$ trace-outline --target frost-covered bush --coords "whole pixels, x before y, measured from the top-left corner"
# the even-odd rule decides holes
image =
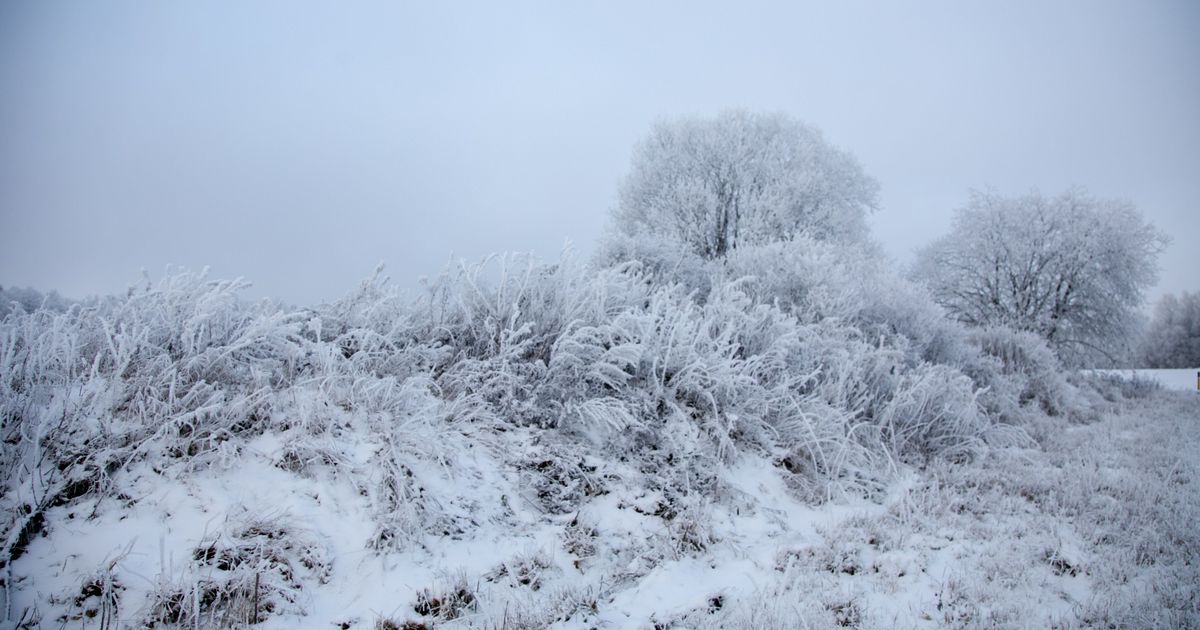
[[[398,550],[422,541],[424,535],[460,536],[487,513],[469,499],[471,486],[481,473],[476,461],[466,459],[467,444],[464,425],[489,418],[484,410],[469,399],[446,401],[436,395],[432,382],[419,377],[397,384],[389,378],[374,386],[383,388],[378,395],[382,405],[364,410],[366,425],[374,439],[374,451],[365,463],[368,491],[376,522],[376,530],[368,542],[369,547],[385,551]]]
[[[923,288],[900,276],[874,246],[865,243],[836,245],[800,235],[791,240],[740,248],[726,257],[723,271],[729,278],[745,278],[746,292],[757,300],[774,304],[806,321],[833,319],[858,329],[864,336],[903,351],[907,363],[914,365],[923,361],[958,367],[970,362],[979,352],[969,344],[964,326],[948,319]]]
[[[985,355],[998,361],[999,373],[988,374],[985,382],[1005,395],[1001,397],[993,397],[998,406],[1008,403],[1000,409],[1011,413],[1011,392],[1015,392],[1017,404],[1034,403],[1047,414],[1057,415],[1069,412],[1076,399],[1076,389],[1069,383],[1056,355],[1043,339],[1032,333],[1015,330],[1000,325],[971,330],[971,339]]]
[[[429,283],[412,308],[419,320],[418,333],[440,352],[442,360],[431,368],[446,397],[475,396],[486,402],[491,410],[504,421],[540,426],[557,426],[561,421],[560,408],[544,405],[538,390],[547,379],[555,344],[574,327],[602,324],[627,305],[644,299],[648,288],[633,276],[615,269],[593,273],[568,253],[557,265],[545,265],[528,256],[499,258],[494,267],[484,263],[472,266],[461,264]]]
[[[306,350],[307,367],[315,373],[341,372],[353,376],[369,374],[379,377],[389,376],[404,379],[427,371],[444,359],[436,346],[430,343],[414,317],[410,307],[411,299],[389,285],[389,280],[379,267],[372,276],[353,291],[333,303],[322,305],[306,313],[305,337],[314,344]]]
[[[956,370],[943,366],[923,366],[902,378],[893,397],[884,405],[878,420],[893,451],[899,454],[914,453],[925,455],[959,456],[968,454],[984,444],[992,424],[976,401],[976,392],[970,379]]]
[[[796,320],[773,306],[754,303],[731,284],[701,305],[692,301],[680,286],[661,287],[649,296],[645,305],[633,305],[606,326],[578,329],[562,339],[552,354],[546,388],[541,394],[551,406],[561,403],[568,430],[599,426],[611,429],[634,428],[641,441],[661,449],[688,432],[668,429],[671,424],[696,427],[711,445],[701,449],[705,456],[727,461],[746,448],[819,462],[808,471],[821,479],[848,476],[849,467],[863,464],[867,458],[862,445],[852,438],[852,413],[820,400],[815,380],[819,373],[816,353],[806,354]],[[550,400],[549,391],[556,392],[557,402]]]
[[[737,279],[745,278],[745,292],[757,301],[775,305],[808,321],[832,318],[847,321],[854,320],[863,309],[866,301],[861,281],[867,262],[859,255],[866,252],[865,246],[845,244],[835,245],[798,235],[795,239],[739,248],[725,258],[723,269],[727,277]]]
[[[701,303],[712,289],[715,278],[722,267],[721,261],[707,260],[689,249],[685,244],[657,234],[631,233],[612,231],[601,240],[593,257],[593,264],[599,268],[613,268],[635,262],[637,272],[646,282],[661,285],[677,284],[688,288]]]
[[[859,328],[869,315],[882,323],[889,310],[874,307],[873,296],[860,290],[835,292],[859,271],[838,261],[832,249],[816,242],[815,257],[798,242],[738,250],[700,301],[697,290],[635,259],[601,271],[590,271],[569,258],[549,267],[526,260],[506,259],[491,274],[483,267],[460,266],[432,283],[415,308],[426,311],[432,344],[445,362],[432,370],[443,396],[476,396],[502,421],[563,430],[618,449],[664,448],[665,426],[676,421],[695,426],[710,444],[705,456],[728,461],[744,449],[773,453],[787,470],[812,480],[837,480],[854,485],[872,484],[897,456],[949,454],[979,444],[991,421],[981,414],[971,382],[952,368],[927,366],[905,334],[876,326],[869,335]],[[933,316],[926,313],[907,327],[917,329]],[[742,268],[762,271],[759,277],[741,277]],[[918,341],[932,348],[933,333]],[[963,343],[950,332],[948,345]],[[842,270],[829,281],[829,269]]]

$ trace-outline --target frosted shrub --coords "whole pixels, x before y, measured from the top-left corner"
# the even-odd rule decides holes
[[[884,437],[892,446],[892,452],[926,455],[961,456],[982,445],[992,424],[979,407],[972,382],[963,374],[945,366],[923,366],[901,378],[896,395],[887,402],[879,416],[879,421]]]
[[[630,302],[636,302],[646,291],[634,277],[613,269],[591,274],[568,253],[558,265],[542,266],[529,257],[507,257],[499,259],[494,270],[485,263],[474,266],[460,265],[431,282],[413,310],[422,316],[422,329],[444,353],[444,360],[433,368],[439,384],[448,396],[471,394],[484,399],[498,416],[519,423],[551,426],[559,422],[550,411],[537,404],[535,391],[544,378],[553,347],[564,333],[577,326],[601,323]]]
[[[682,287],[662,287],[650,296],[644,307],[636,306],[613,318],[610,325],[577,329],[561,339],[553,350],[545,387],[555,395],[542,391],[547,407],[561,406],[563,420],[615,429],[632,426],[648,428],[653,435],[668,423],[681,420],[699,427],[712,443],[712,452],[719,460],[733,458],[741,447],[777,453],[792,472],[822,479],[845,479],[877,475],[883,464],[868,452],[872,431],[857,424],[870,419],[855,417],[890,392],[891,371],[901,359],[846,337],[833,344],[827,341],[833,328],[805,327],[774,306],[753,303],[734,282],[724,286],[702,306],[690,300]],[[593,411],[572,421],[571,409]]]
[[[314,343],[307,351],[309,368],[316,373],[342,372],[354,376],[369,374],[380,377],[391,376],[403,379],[428,370],[446,359],[437,347],[429,342],[426,330],[419,328],[409,307],[410,299],[390,285],[381,267],[355,290],[331,304],[323,305],[310,312],[304,330],[306,338]]]
[[[868,336],[884,337],[905,348],[908,361],[914,365],[922,361],[961,369],[978,359],[979,351],[970,341],[968,330],[963,324],[947,318],[942,308],[935,303],[924,288],[886,270],[879,270],[877,274],[868,277],[869,288],[863,309],[858,316],[858,324]]]
[[[689,292],[694,292],[696,299],[703,302],[713,287],[714,277],[722,267],[721,261],[710,261],[693,252],[683,243],[656,234],[615,232],[607,235],[601,242],[594,257],[594,264],[599,268],[614,268],[635,261],[639,272],[647,281],[662,286],[676,284],[686,287]]]
[[[935,330],[936,307],[904,311],[910,319],[889,330],[874,324],[899,311],[863,290],[846,290],[855,276],[874,273],[880,286],[888,285],[866,248],[857,264],[827,244],[798,237],[795,241],[743,248],[731,253],[702,296],[651,256],[592,273],[568,255],[555,266],[520,257],[497,258],[494,265],[456,266],[429,284],[411,312],[412,329],[440,359],[431,369],[443,397],[474,396],[501,420],[567,431],[635,449],[638,434],[661,446],[656,436],[668,421],[683,420],[701,428],[718,460],[730,461],[743,448],[774,452],[789,470],[818,479],[877,480],[900,448],[929,455],[961,451],[955,440],[977,445],[988,420],[981,414],[970,382],[949,366],[940,371],[919,367],[922,352],[948,357],[972,354],[956,329]],[[864,336],[859,326],[872,326],[879,339]],[[902,304],[907,288],[886,303]],[[671,248],[643,243],[654,254]],[[638,245],[637,236],[626,236],[624,243]],[[681,264],[691,255],[676,251]],[[935,381],[947,390],[935,394]],[[742,280],[741,271],[758,271]]]
[[[1018,394],[1018,403],[1023,404],[1031,402],[1036,404],[1045,412],[1054,416],[1067,412],[1075,395],[1073,386],[1067,381],[1057,357],[1045,341],[1033,333],[1018,331],[1004,327],[994,326],[972,330],[971,340],[979,346],[984,354],[999,360],[1002,378],[1009,380]]]
[[[278,384],[277,379],[287,373],[287,364],[297,358],[297,340],[300,328],[297,314],[287,313],[268,303],[245,305],[238,300],[237,292],[250,286],[242,281],[209,281],[204,272],[197,274],[184,272],[167,276],[156,285],[132,290],[128,297],[94,313],[95,319],[86,323],[99,329],[90,331],[95,337],[89,340],[96,344],[98,369],[111,368],[115,375],[126,378],[141,375],[152,377],[171,371],[185,384],[201,381],[223,385]]]
[[[793,313],[809,321],[831,318],[843,321],[854,321],[865,307],[866,297],[861,288],[861,282],[871,262],[862,246],[843,244],[836,245],[799,235],[792,240],[738,248],[725,258],[724,272],[728,277],[753,279],[745,284],[747,294],[758,302],[777,305],[786,312]]]
[[[437,396],[432,382],[425,378],[414,378],[399,384],[386,380],[375,385],[379,402],[376,406],[361,409],[370,432],[375,438],[377,448],[366,463],[366,474],[371,483],[369,494],[377,526],[367,546],[384,551],[401,550],[414,543],[420,543],[425,534],[432,532],[442,535],[462,535],[475,519],[486,515],[466,498],[479,471],[476,461],[464,459],[467,445],[463,424],[489,419],[489,415],[469,399],[446,401]]]
[[[553,342],[566,327],[578,321],[598,322],[643,291],[631,277],[614,270],[601,270],[597,273],[587,269],[568,251],[557,265],[545,265],[528,255],[491,258],[477,265],[458,264],[427,284],[424,294],[415,302],[414,311],[422,320],[423,328],[442,344],[452,348],[456,354],[453,358],[490,359],[500,357],[545,359]]]
[[[673,418],[696,424],[711,441],[716,457],[729,460],[742,448],[775,449],[823,461],[808,472],[837,478],[851,462],[864,463],[863,446],[848,440],[850,414],[837,410],[847,400],[832,396],[833,406],[815,403],[821,366],[802,345],[795,318],[771,304],[757,303],[745,294],[743,282],[722,283],[702,304],[686,286],[657,283],[638,267],[624,266],[588,274],[569,258],[556,266],[514,265],[514,259],[501,260],[498,270],[462,266],[435,281],[413,309],[428,314],[427,327],[447,362],[432,370],[443,396],[477,396],[501,420],[544,427],[555,427],[604,440],[632,427],[635,435],[654,436]],[[815,455],[829,449],[838,454]]]
[[[791,240],[738,249],[725,258],[724,273],[731,278],[746,278],[745,291],[756,301],[772,304],[809,322],[831,319],[859,329],[863,336],[902,350],[908,363],[913,365],[922,361],[957,366],[970,361],[977,351],[968,343],[964,326],[948,319],[924,289],[897,274],[879,252],[869,244],[833,244],[799,235]]]

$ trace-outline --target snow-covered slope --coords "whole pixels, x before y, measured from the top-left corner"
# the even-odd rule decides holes
[[[629,265],[596,270],[566,259],[554,266],[511,258],[490,272],[464,266],[436,280],[411,301],[374,279],[337,303],[303,311],[238,301],[239,284],[182,272],[115,298],[6,315],[0,328],[3,617],[17,627],[421,627],[540,628],[741,627],[934,625],[964,620],[945,611],[988,605],[978,585],[947,582],[958,570],[982,580],[1008,547],[983,540],[1022,533],[1030,519],[1042,519],[1004,574],[1006,614],[1033,624],[1071,616],[1097,583],[1068,575],[1096,543],[1096,529],[1078,530],[1055,486],[1038,485],[1058,468],[1087,471],[1091,491],[1110,483],[1103,461],[1063,461],[1049,437],[1103,416],[1123,399],[1103,383],[1068,382],[1041,341],[1002,328],[966,334],[895,295],[830,293],[805,285],[829,259],[809,259],[801,277],[784,264],[764,283],[715,275],[704,293]],[[1112,538],[1183,577],[1195,552],[1188,533],[1170,530],[1171,539]],[[1136,493],[1112,498],[1137,514],[1144,496]],[[1191,487],[1163,486],[1185,508]],[[1074,599],[1039,594],[1049,585]],[[1036,479],[1020,466],[1041,461]],[[1174,469],[1191,475],[1190,458]]]

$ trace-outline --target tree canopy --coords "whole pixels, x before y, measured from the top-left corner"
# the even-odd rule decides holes
[[[878,184],[862,170],[854,156],[827,143],[818,130],[784,115],[729,111],[712,118],[691,118],[659,123],[635,150],[631,172],[622,183],[616,215],[618,229],[626,233],[648,232],[676,239],[706,259],[720,258],[740,245],[786,240],[803,233],[818,239],[860,239],[866,235],[865,215],[877,207]]]
[[[1041,335],[1067,359],[1098,353],[1111,355],[1126,338],[1146,289],[1157,280],[1157,258],[1167,239],[1144,219],[1139,211],[1129,202],[1097,199],[1078,189],[1049,198],[1037,192],[1008,198],[991,192],[973,192],[967,205],[958,211],[951,232],[919,252],[915,274],[928,284],[935,298],[953,317],[972,325],[1002,324]]]

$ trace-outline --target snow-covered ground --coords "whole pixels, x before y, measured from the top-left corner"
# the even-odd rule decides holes
[[[547,495],[568,488],[535,486],[546,452],[575,457],[534,430],[516,429],[485,450],[479,443],[453,455],[470,478],[445,479],[419,472],[421,494],[459,507],[479,524],[464,534],[449,521],[442,536],[427,536],[395,553],[378,553],[365,545],[378,538],[365,490],[319,466],[300,476],[285,469],[297,446],[278,434],[264,434],[230,465],[168,480],[144,469],[140,496],[54,507],[46,517],[53,524],[10,569],[17,586],[33,584],[10,603],[16,620],[24,607],[39,606],[44,627],[113,627],[142,620],[157,607],[169,619],[172,607],[198,609],[217,594],[203,587],[239,576],[272,588],[274,614],[256,628],[479,628],[1048,627],[1183,627],[1200,622],[1200,531],[1200,398],[1164,391],[1140,400],[1122,401],[1087,423],[1045,418],[1027,428],[1039,443],[989,450],[971,462],[937,461],[903,472],[887,491],[874,498],[840,498],[815,507],[799,500],[776,467],[760,457],[743,456],[720,475],[721,484],[678,509],[651,487],[649,473],[579,456],[578,466],[592,485],[574,512],[547,511]],[[339,452],[345,469],[366,466],[370,456],[364,434],[349,425]],[[529,469],[505,469],[512,462],[528,462]]]
[[[1165,388],[1170,389],[1200,392],[1200,368],[1185,368],[1183,369],[1155,369],[1091,370],[1092,373],[1117,376],[1128,380],[1139,379],[1149,380],[1160,384]]]

